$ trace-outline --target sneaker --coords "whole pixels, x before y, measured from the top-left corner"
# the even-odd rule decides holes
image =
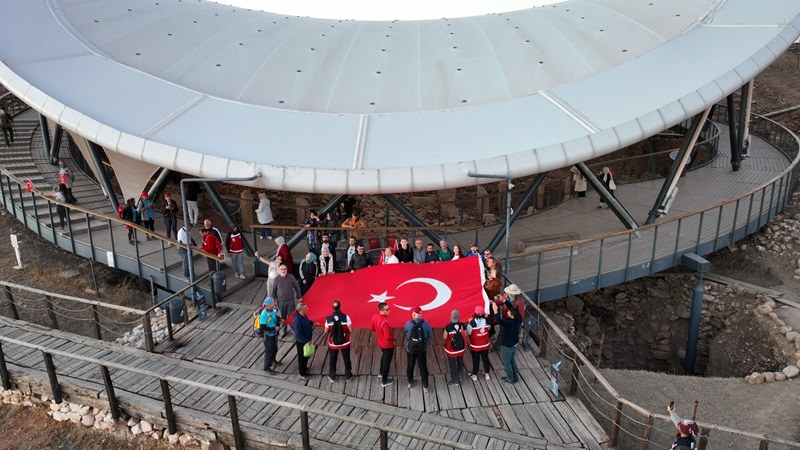
[[[271,236],[267,236],[268,239],[271,240],[274,238]]]
[[[330,383],[334,383],[336,380],[335,381],[335,376],[329,375],[327,377]]]
[[[490,377],[489,373],[485,373],[484,375],[484,379],[487,381],[491,380],[490,379]]]
[[[472,380],[473,381],[477,381],[478,379],[477,375],[475,374],[471,374],[470,377]]]
[[[240,274],[239,277],[241,279],[246,279],[246,276],[244,274]]]
[[[234,276],[235,278],[239,278],[239,274],[238,272],[234,274]]]
[[[502,381],[503,381],[510,384],[514,384],[515,382],[514,380],[510,379],[507,377],[502,377]]]
[[[382,379],[382,375],[380,374],[377,375],[377,376],[379,379],[380,381]]]
[[[298,379],[302,380],[304,381],[309,379],[309,377],[304,375],[298,375]]]
[[[352,381],[353,380],[353,376],[352,375],[348,375],[345,380],[346,383],[348,383]]]
[[[390,378],[388,378],[382,382],[381,385],[382,387],[386,387],[392,385],[394,382],[394,380]]]
[[[429,388],[427,386],[423,386],[423,391],[424,393],[428,393],[429,392]]]
[[[414,380],[410,380],[407,385],[408,388],[410,389],[414,386],[415,382]]]
[[[452,381],[448,384],[451,386],[459,386],[460,383],[457,381]]]
[[[274,361],[273,364],[273,366],[278,366],[282,365],[282,362],[280,361]]]
[[[264,236],[260,236],[260,239],[263,240],[264,238]]]

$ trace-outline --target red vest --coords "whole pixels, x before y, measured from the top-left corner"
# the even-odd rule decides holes
[[[448,357],[455,358],[459,357],[464,355],[466,349],[466,345],[460,350],[456,350],[452,348],[452,341],[456,333],[460,333],[465,344],[467,341],[466,330],[465,326],[459,324],[455,324],[451,323],[446,328],[447,333],[448,331],[448,336],[445,340],[445,352]],[[456,331],[454,325],[459,325],[459,331]]]
[[[489,323],[484,319],[483,327],[478,327],[476,323],[476,319],[472,319],[469,324],[471,326],[472,330],[469,343],[470,349],[474,351],[481,351],[486,350],[490,347],[489,330]]]

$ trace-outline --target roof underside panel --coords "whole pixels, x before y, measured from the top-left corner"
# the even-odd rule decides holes
[[[0,41],[15,44],[0,46],[0,81],[34,108],[78,135],[98,142],[108,150],[151,164],[206,177],[244,177],[262,173],[255,186],[309,192],[386,193],[447,188],[477,184],[470,171],[516,177],[551,170],[614,151],[694,115],[725,97],[771,63],[800,34],[800,2],[793,0],[670,0],[574,0],[507,13],[436,20],[380,21],[329,20],[244,10],[203,1],[158,0],[0,0],[4,18]]]

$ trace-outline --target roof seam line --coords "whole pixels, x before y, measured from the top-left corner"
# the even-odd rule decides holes
[[[554,93],[551,91],[541,91],[538,93],[576,122],[582,127],[590,133],[594,134],[600,131],[600,129],[581,113],[573,109],[565,102]]]
[[[149,128],[143,131],[141,138],[148,139],[154,134],[158,132],[158,131],[198,103],[206,97],[206,95],[202,94],[194,97],[171,113]]]
[[[366,156],[366,143],[370,120],[370,116],[366,115],[361,115],[359,126],[358,138],[356,142],[356,145],[352,167],[353,170],[359,170],[363,169]]]

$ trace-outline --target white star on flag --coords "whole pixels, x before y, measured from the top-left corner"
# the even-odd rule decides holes
[[[372,300],[368,300],[368,302],[386,302],[387,300],[395,298],[394,296],[388,296],[388,291],[383,291],[385,292],[379,295],[371,294]]]

